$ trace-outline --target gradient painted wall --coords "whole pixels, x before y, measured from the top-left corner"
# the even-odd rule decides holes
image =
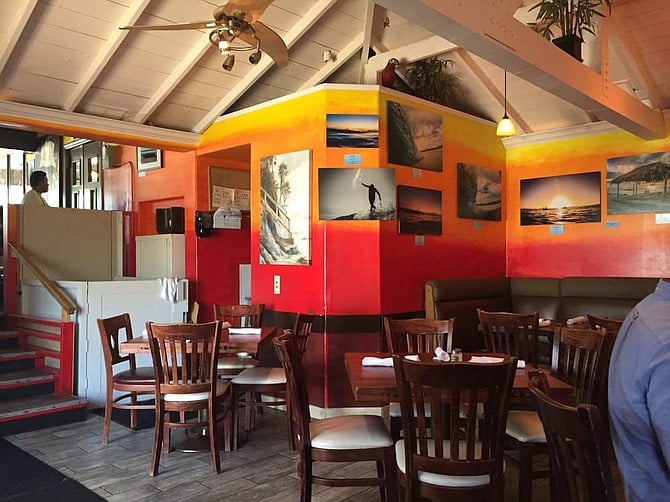
[[[514,277],[614,276],[649,277],[667,277],[670,273],[670,225],[656,224],[654,213],[607,215],[606,162],[609,158],[670,150],[670,137],[655,141],[645,141],[625,132],[607,134],[557,141],[546,144],[513,148],[507,152],[507,275]],[[600,170],[602,215],[600,223],[565,224],[563,234],[550,234],[549,225],[521,226],[519,214],[520,180],[524,179],[578,173]]]
[[[457,112],[391,91],[381,91],[375,86],[359,90],[326,88],[219,121],[205,133],[199,154],[251,143],[252,217],[251,230],[252,298],[277,311],[303,311],[311,309],[318,314],[337,315],[376,314],[423,310],[423,283],[431,278],[502,275],[505,271],[505,223],[501,222],[467,220],[456,218],[456,163],[463,162],[504,170],[505,152],[499,139],[495,137],[493,124],[467,117]],[[415,245],[414,235],[397,234],[397,221],[318,221],[318,170],[322,167],[396,167],[396,183],[443,191],[443,235],[427,236],[423,246]],[[312,155],[312,263],[308,266],[258,265],[259,166],[260,158],[270,155],[310,148]],[[443,172],[424,171],[390,164],[386,161],[386,100],[439,113],[443,117],[444,137]],[[325,148],[326,115],[345,114],[378,114],[380,118],[379,149]],[[281,275],[282,294],[274,296],[272,289],[273,275]],[[349,154],[361,155],[360,165],[346,165],[344,157]]]

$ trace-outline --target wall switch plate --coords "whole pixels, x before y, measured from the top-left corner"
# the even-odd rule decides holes
[[[281,290],[280,277],[279,275],[274,275],[273,286],[275,295],[279,295]]]

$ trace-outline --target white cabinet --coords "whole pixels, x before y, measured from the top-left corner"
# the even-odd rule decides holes
[[[136,237],[136,278],[150,278],[173,277],[183,278],[185,275],[185,243],[184,234],[159,234],[161,235],[139,236]]]

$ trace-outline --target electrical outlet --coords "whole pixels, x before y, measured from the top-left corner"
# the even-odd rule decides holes
[[[281,290],[280,277],[279,275],[274,275],[274,279],[273,283],[274,293],[275,295],[279,295]]]

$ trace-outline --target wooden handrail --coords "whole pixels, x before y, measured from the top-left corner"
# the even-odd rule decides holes
[[[12,250],[14,254],[36,277],[49,293],[56,301],[60,306],[64,313],[63,317],[67,314],[74,314],[77,309],[76,304],[62,292],[58,286],[35,264],[22,247],[12,242],[8,242],[8,247]]]

